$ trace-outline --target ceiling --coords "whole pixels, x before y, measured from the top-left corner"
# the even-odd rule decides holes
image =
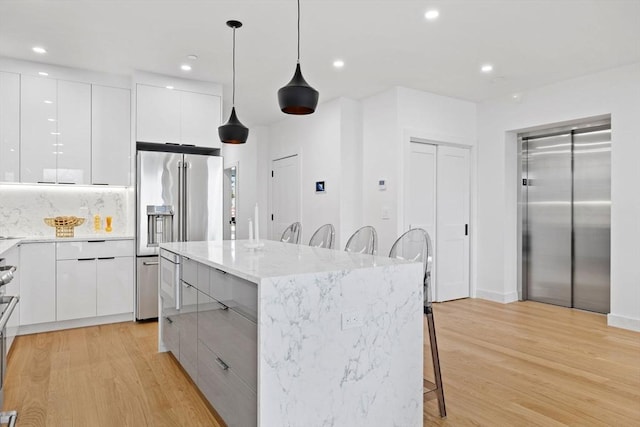
[[[640,61],[640,0],[446,0],[432,1],[372,0],[301,0],[301,62],[304,76],[320,93],[320,103],[341,96],[359,99],[395,86],[404,86],[462,99],[477,101],[504,96],[569,78]],[[272,123],[285,117],[278,109],[276,92],[292,78],[296,57],[296,2],[292,0],[109,0],[0,0],[0,55],[17,58],[120,74],[141,70],[224,83],[226,117],[230,108],[232,31],[224,23],[230,19],[238,19],[245,25],[237,31],[237,79],[236,106],[240,120],[250,126]],[[432,22],[425,19],[425,10],[439,9],[440,17]],[[489,74],[480,73],[480,66],[486,63],[493,63],[494,71]],[[40,56],[30,49],[36,45],[44,46],[49,53]],[[336,70],[332,64],[336,58],[344,59],[345,67]],[[187,73],[180,70],[181,63],[191,63],[193,70]],[[185,57],[195,53],[199,58],[193,62]]]

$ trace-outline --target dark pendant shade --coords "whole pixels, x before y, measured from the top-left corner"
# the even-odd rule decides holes
[[[278,100],[281,111],[288,114],[301,115],[312,114],[315,110],[318,102],[319,94],[316,90],[307,83],[302,75],[301,71],[300,64],[298,63],[292,80],[278,91]]]
[[[236,114],[235,108],[233,106],[229,120],[225,124],[218,127],[218,132],[220,140],[224,143],[235,144],[244,144],[248,137],[249,129],[240,122]]]

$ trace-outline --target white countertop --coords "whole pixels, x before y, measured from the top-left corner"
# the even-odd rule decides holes
[[[30,236],[4,240],[0,240],[0,254],[4,253],[20,243],[36,243],[59,242],[88,241],[86,240],[132,240],[135,238],[129,235],[97,234],[90,234],[88,235],[80,235],[69,238],[57,238],[54,236]]]
[[[160,244],[162,248],[253,282],[258,284],[263,278],[297,275],[322,272],[341,271],[385,266],[407,262],[401,260],[380,256],[373,256],[346,252],[334,249],[313,248],[308,246],[291,244],[268,240],[260,240],[265,246],[259,250],[252,250],[245,247],[247,240],[227,240],[225,241],[177,242]]]

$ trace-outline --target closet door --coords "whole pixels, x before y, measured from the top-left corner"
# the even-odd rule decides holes
[[[435,253],[435,262],[438,273],[436,283],[434,301],[444,301],[469,297],[469,211],[470,189],[470,149],[444,146],[438,146],[437,159],[437,228],[438,243]]]

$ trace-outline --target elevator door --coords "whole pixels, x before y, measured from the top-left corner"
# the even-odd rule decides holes
[[[609,313],[610,299],[610,154],[611,147],[610,127],[606,125],[593,128],[574,130],[560,134],[523,137],[523,182],[525,207],[524,211],[523,268],[526,299],[605,313]]]

